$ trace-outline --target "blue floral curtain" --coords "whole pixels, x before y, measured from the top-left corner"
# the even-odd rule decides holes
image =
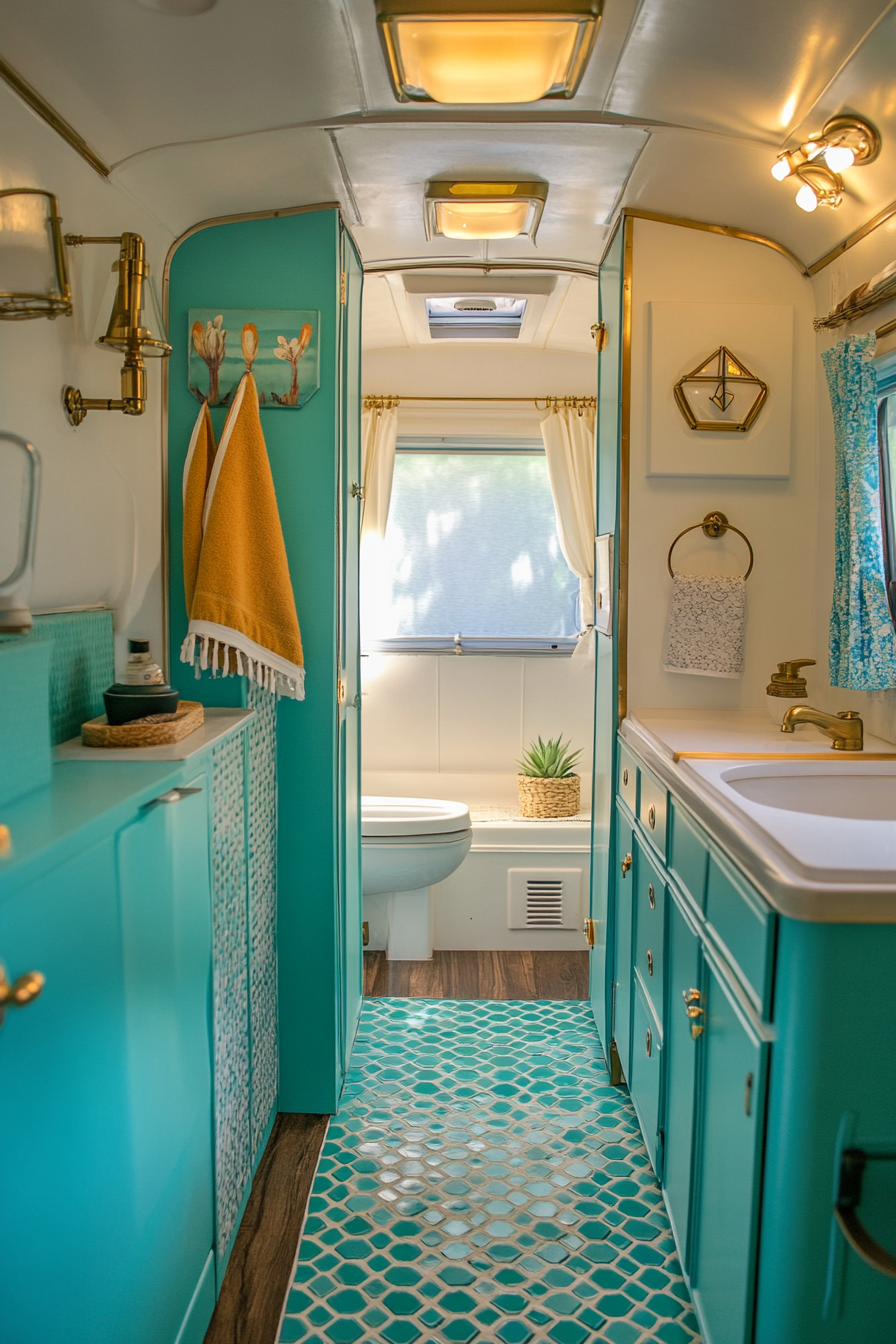
[[[830,669],[832,686],[867,691],[896,687],[896,637],[886,595],[882,545],[880,502],[880,471],[877,438],[877,387],[872,362],[877,337],[872,333],[850,336],[822,354],[834,418],[835,436],[835,576],[830,625]]]

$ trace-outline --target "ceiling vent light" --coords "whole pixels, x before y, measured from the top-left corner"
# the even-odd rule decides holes
[[[379,31],[397,100],[461,104],[505,104],[534,102],[544,98],[570,98],[574,95],[592,50],[601,16],[603,0],[487,0],[479,7],[468,0],[376,0]]]
[[[461,182],[445,180],[434,180],[426,184],[424,200],[424,222],[428,241],[437,235],[452,239],[508,239],[524,235],[534,240],[547,196],[548,186],[542,182]]]
[[[797,204],[808,212],[814,211],[820,203],[836,209],[842,201],[842,183],[837,175],[844,170],[872,162],[880,153],[881,137],[875,128],[861,117],[842,115],[830,119],[819,133],[811,136],[804,144],[780,154],[770,170],[778,182],[795,175],[802,183],[796,195]],[[824,156],[826,167],[813,161]]]

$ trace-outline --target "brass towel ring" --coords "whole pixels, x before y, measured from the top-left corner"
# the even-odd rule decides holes
[[[670,546],[667,559],[667,566],[670,576],[674,577],[671,561],[674,548],[678,541],[689,532],[697,528],[701,528],[706,536],[716,540],[729,530],[737,534],[744,540],[749,552],[749,564],[746,572],[743,576],[744,580],[748,579],[752,571],[754,560],[753,548],[748,538],[741,530],[729,523],[725,514],[717,510],[708,513],[700,523],[692,525],[686,528],[676,536]]]

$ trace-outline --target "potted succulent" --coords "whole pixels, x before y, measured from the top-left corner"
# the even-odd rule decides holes
[[[540,736],[530,746],[519,763],[520,771],[517,775],[521,816],[536,818],[552,818],[573,816],[580,810],[580,777],[573,771],[582,750],[570,751],[571,744],[560,737],[543,742]]]

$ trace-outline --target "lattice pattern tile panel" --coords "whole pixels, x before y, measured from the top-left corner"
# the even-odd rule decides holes
[[[255,1164],[278,1096],[277,982],[276,973],[276,847],[277,843],[276,768],[276,697],[254,685],[249,685],[248,706],[256,712],[248,727],[248,871],[250,962],[250,1018],[252,1082],[251,1099],[251,1159]]]
[[[215,1067],[216,1230],[218,1259],[222,1262],[233,1233],[242,1197],[251,1173],[249,1095],[250,1091],[249,1053],[248,942],[246,883],[244,735],[235,733],[213,748],[213,1023]]]
[[[367,999],[340,1110],[328,1130],[279,1338],[282,1344],[586,1344],[694,1344],[700,1337],[656,1181],[627,1095],[611,1086],[597,1043],[589,1005],[577,1002],[480,1002]]]
[[[50,669],[50,713],[52,742],[58,744],[79,735],[82,723],[105,712],[102,693],[116,680],[114,666],[114,641],[112,613],[106,610],[39,616],[34,618],[34,637],[50,642],[52,646]]]

